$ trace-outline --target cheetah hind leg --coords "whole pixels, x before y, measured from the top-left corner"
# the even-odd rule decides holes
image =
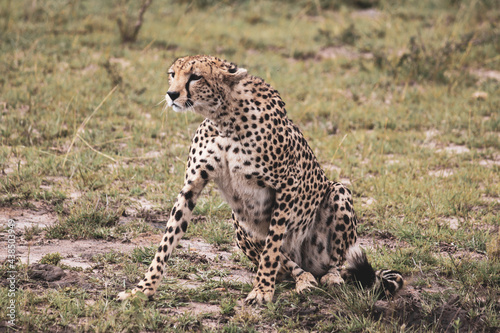
[[[330,269],[327,274],[323,275],[320,280],[320,283],[324,285],[330,286],[339,285],[343,283],[344,283],[344,279],[342,278],[340,273],[338,269],[336,267]]]
[[[292,276],[295,281],[296,285],[295,289],[298,294],[301,294],[311,289],[316,287],[318,284],[316,278],[309,272],[305,271],[299,267],[296,263],[289,259],[287,256],[283,255],[284,259],[282,263],[283,265],[282,267]]]

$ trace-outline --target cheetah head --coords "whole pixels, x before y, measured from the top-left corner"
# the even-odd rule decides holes
[[[188,110],[192,110],[209,118],[213,118],[225,101],[233,89],[234,85],[247,75],[247,69],[239,68],[234,64],[212,56],[190,56],[177,59],[168,70],[169,80],[169,87],[165,98],[168,106],[172,107],[175,112],[182,112]]]

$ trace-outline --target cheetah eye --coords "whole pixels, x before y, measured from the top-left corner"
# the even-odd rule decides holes
[[[201,79],[203,77],[195,74],[191,74],[189,78],[189,81],[196,81]]]
[[[168,72],[168,75],[172,78],[176,77],[175,76],[175,72]]]

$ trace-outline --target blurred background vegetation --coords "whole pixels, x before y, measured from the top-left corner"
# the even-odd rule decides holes
[[[484,329],[499,327],[499,292],[500,126],[500,3],[496,0],[352,0],[233,1],[194,0],[150,1],[46,0],[0,1],[0,216],[8,210],[46,211],[58,217],[47,229],[25,230],[26,240],[42,238],[101,239],[145,232],[145,225],[164,221],[181,186],[190,140],[202,118],[191,113],[176,114],[164,108],[163,100],[167,87],[166,70],[177,57],[204,53],[228,59],[267,81],[281,93],[291,119],[300,126],[330,178],[344,181],[355,191],[355,204],[362,221],[360,235],[380,245],[389,239],[398,243],[397,249],[382,246],[369,253],[377,267],[394,267],[415,278],[409,288],[441,285],[460,297],[464,309],[480,309],[470,318],[481,318]],[[231,244],[230,210],[210,185],[195,210],[198,219],[206,221],[193,226],[189,234],[216,244]],[[352,330],[390,329],[359,310]],[[318,318],[316,330],[342,330],[346,323],[330,317]],[[428,294],[425,298],[427,312],[447,301]],[[459,265],[442,250],[451,248],[462,254]],[[232,297],[221,302],[229,314],[235,303]],[[139,328],[149,327],[144,318],[134,318]],[[40,328],[58,324],[40,319]],[[32,307],[31,295],[25,294],[25,304]],[[267,325],[277,319],[269,313]],[[439,322],[429,324],[439,330]],[[229,332],[236,322],[229,322]]]

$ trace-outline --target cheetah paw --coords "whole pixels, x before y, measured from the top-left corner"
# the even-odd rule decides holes
[[[256,288],[254,288],[249,294],[245,300],[246,305],[261,304],[271,302],[273,297],[274,292],[272,291],[265,292]]]
[[[300,294],[304,292],[309,290],[314,287],[317,286],[317,282],[313,275],[309,272],[305,272],[296,278],[296,286],[295,288],[296,292]]]
[[[341,276],[337,273],[338,274],[332,273],[327,273],[321,278],[320,283],[324,285],[330,286],[337,285],[344,283],[344,281]]]
[[[123,301],[131,297],[132,295],[132,293],[126,292],[125,291],[118,293],[118,294],[116,298],[117,301]]]
[[[145,301],[150,300],[152,299],[152,295],[147,295],[143,292],[135,289],[130,292],[119,292],[116,298],[117,301],[122,301],[133,298],[138,298]]]

